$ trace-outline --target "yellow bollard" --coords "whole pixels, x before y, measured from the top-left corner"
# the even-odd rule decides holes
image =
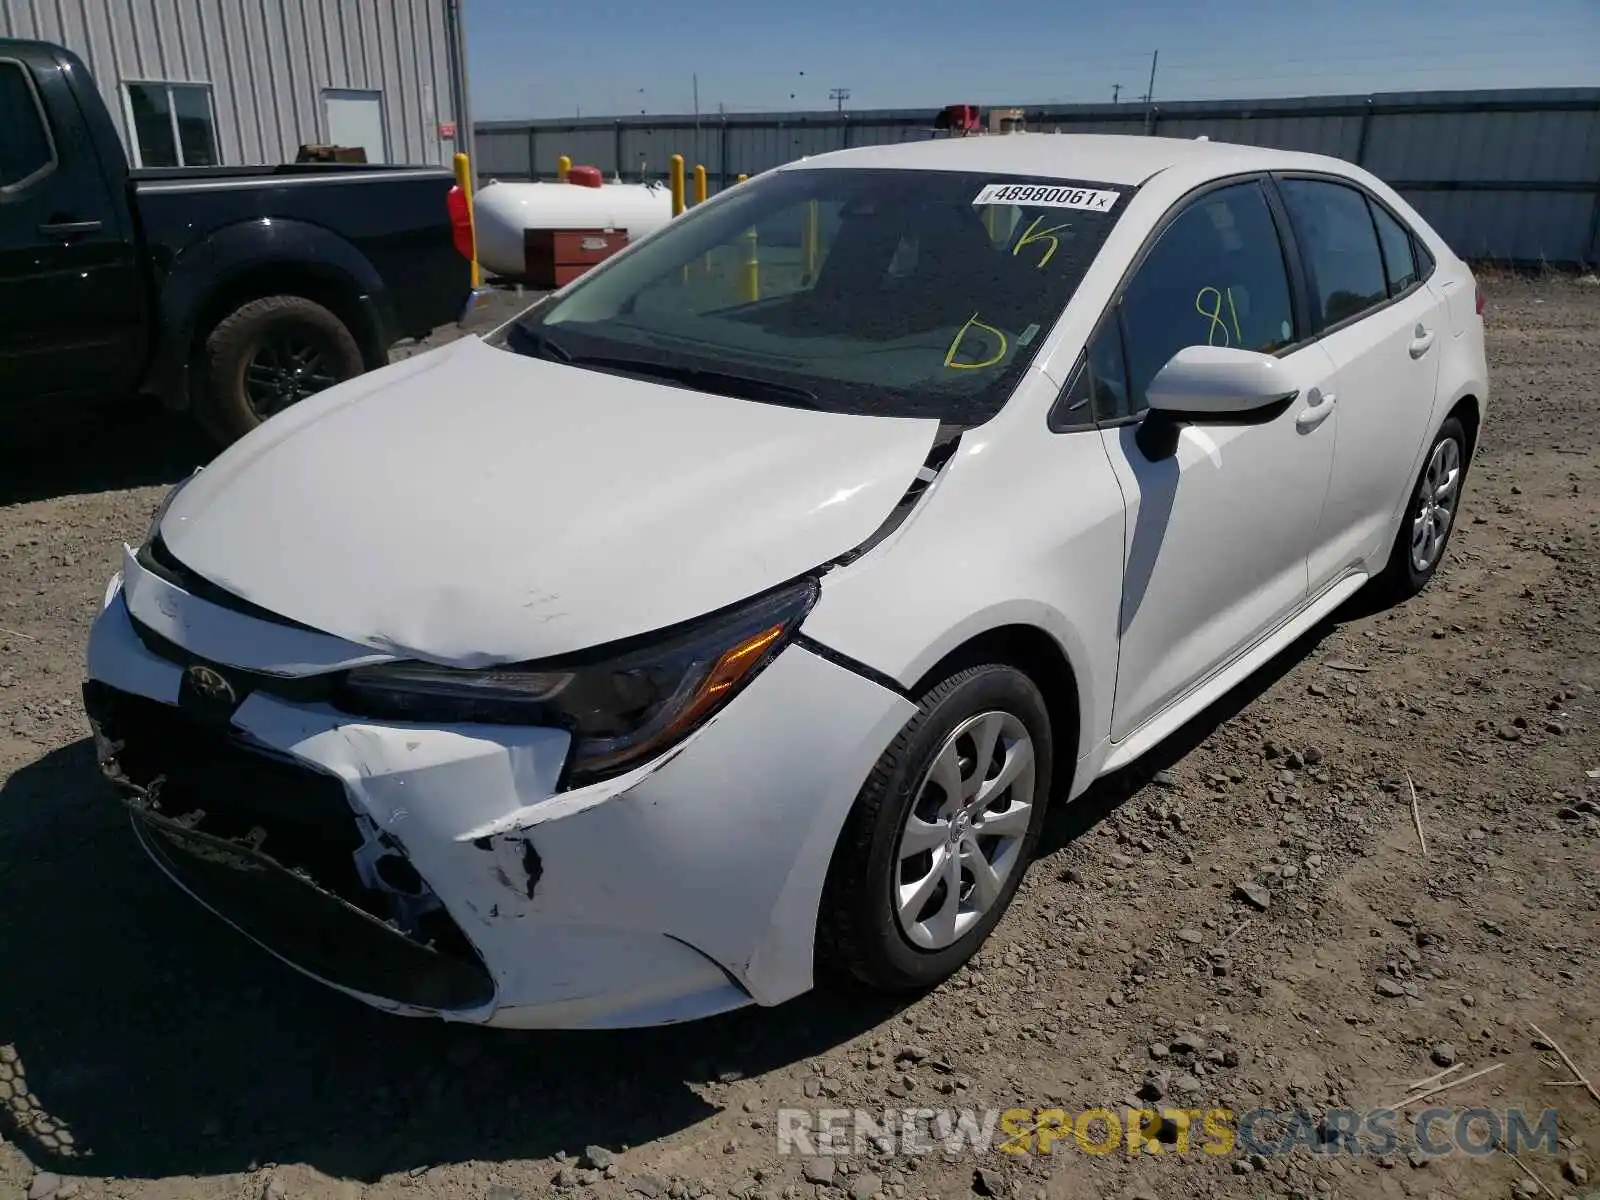
[[[699,205],[705,203],[708,197],[708,175],[706,167],[702,164],[695,166],[693,173],[694,185],[694,204]],[[702,272],[709,277],[713,271],[713,260],[709,250],[702,258]],[[688,278],[688,269],[686,265],[684,275],[685,283]]]
[[[742,235],[747,244],[747,257],[742,271],[743,297],[746,302],[754,302],[760,300],[760,288],[757,231],[752,227]]]
[[[685,208],[685,172],[684,159],[681,154],[673,154],[670,159],[671,213],[673,217],[681,215]]]
[[[747,174],[742,173],[737,176],[737,181],[735,182],[741,183],[745,182],[748,178]]]
[[[563,181],[567,180],[572,164],[570,156],[562,155],[557,158],[557,172],[558,180]]]
[[[473,203],[472,180],[468,154],[457,152],[453,160],[455,179],[466,200],[468,216],[472,234],[472,249],[470,283],[474,291],[481,286],[481,273],[477,250],[475,216]]]
[[[820,212],[818,200],[808,202],[806,220],[802,239],[806,282],[815,280],[818,268],[820,233]]]

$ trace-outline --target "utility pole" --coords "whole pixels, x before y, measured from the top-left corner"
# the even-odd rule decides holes
[[[1147,134],[1153,131],[1154,118],[1153,103],[1153,91],[1156,74],[1159,52],[1159,48],[1152,53],[1152,63],[1147,91],[1142,98],[1146,105],[1145,125]]]
[[[1119,102],[1120,88],[1121,87],[1120,83],[1113,84],[1113,94],[1112,101],[1114,105]]]
[[[837,112],[842,115],[843,104],[850,97],[851,91],[848,87],[837,87],[830,90],[828,97],[836,102]]]
[[[696,126],[697,130],[699,126],[699,115],[700,111],[698,97],[698,76],[696,72],[692,77],[693,83],[693,103]]]

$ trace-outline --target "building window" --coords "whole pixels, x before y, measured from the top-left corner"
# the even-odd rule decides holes
[[[210,84],[151,82],[127,82],[125,89],[136,166],[145,168],[214,166],[219,164]]]

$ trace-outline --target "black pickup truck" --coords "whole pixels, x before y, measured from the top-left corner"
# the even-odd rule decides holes
[[[0,39],[0,422],[15,420],[25,403],[57,408],[82,398],[154,394],[169,409],[190,411],[219,444],[227,444],[302,396],[387,362],[390,345],[459,318],[470,293],[470,264],[455,248],[447,199],[455,179],[448,169],[329,163],[131,171],[109,114],[84,64],[69,51],[49,43]]]

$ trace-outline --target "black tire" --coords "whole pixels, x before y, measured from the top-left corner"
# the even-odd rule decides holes
[[[1434,576],[1447,551],[1449,540],[1459,519],[1468,465],[1469,445],[1464,429],[1457,417],[1451,416],[1444,421],[1430,444],[1417,477],[1413,480],[1404,512],[1386,565],[1373,582],[1374,593],[1386,603],[1399,603],[1419,593]],[[1424,568],[1417,567],[1411,552],[1413,529],[1422,512],[1423,498],[1421,494],[1430,465],[1443,442],[1454,441],[1459,473],[1454,502],[1443,543]]]
[[[283,295],[260,298],[245,304],[220,321],[205,340],[202,379],[196,395],[195,417],[213,439],[224,447],[305,396],[362,373],[366,365],[356,339],[338,316],[320,304],[301,296]]]
[[[859,794],[836,847],[825,886],[818,925],[817,956],[819,975],[888,992],[919,991],[935,986],[968,963],[1009,907],[1037,843],[1050,790],[1053,757],[1050,718],[1040,690],[1027,675],[1008,665],[988,664],[959,670],[930,689],[919,699],[919,709],[881,757]],[[942,949],[928,950],[914,945],[902,928],[891,896],[901,867],[896,854],[920,784],[946,740],[970,717],[994,710],[1019,719],[1033,743],[1034,782],[1029,823],[1015,863],[991,907],[960,938]]]

